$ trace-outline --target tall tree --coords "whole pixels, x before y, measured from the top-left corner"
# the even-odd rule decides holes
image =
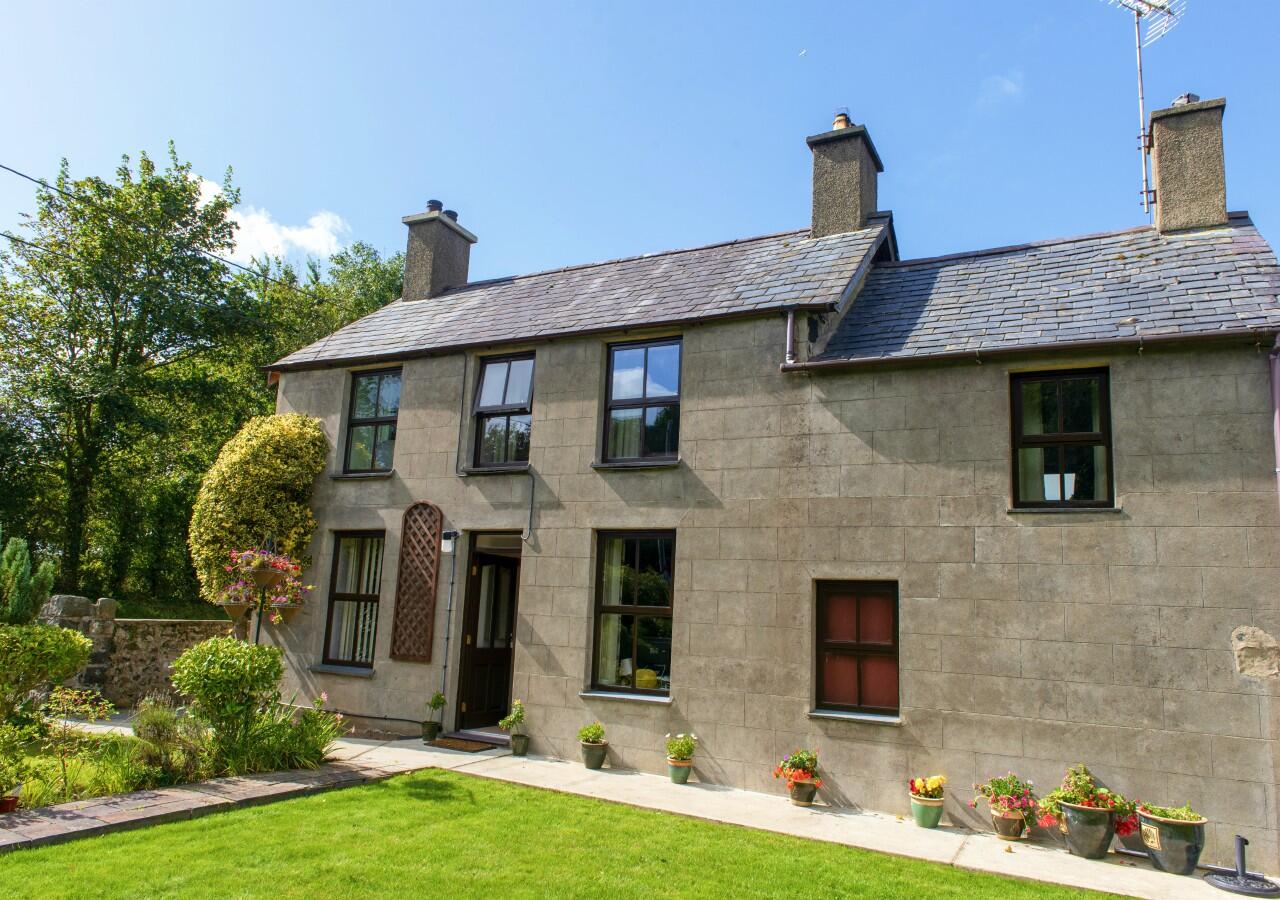
[[[198,182],[170,145],[168,166],[162,172],[144,152],[134,169],[126,156],[111,183],[96,177],[73,179],[64,160],[55,188],[38,191],[36,214],[25,216],[23,241],[0,253],[0,386],[6,398],[0,411],[9,425],[26,431],[30,445],[61,484],[61,585],[78,588],[88,551],[90,518],[105,464],[113,454],[127,453],[140,436],[163,435],[172,424],[173,398],[198,396],[205,388],[196,362],[238,335],[254,334],[263,324],[247,311],[251,305],[241,282],[229,278],[226,267],[205,254],[225,254],[234,247],[234,227],[227,214],[239,197],[227,178],[222,194],[202,203]]]

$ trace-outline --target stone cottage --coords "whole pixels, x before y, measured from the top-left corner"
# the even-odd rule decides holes
[[[576,758],[576,729],[595,719],[607,726],[611,765],[661,772],[664,734],[692,730],[702,738],[695,770],[701,780],[779,792],[771,768],[795,747],[818,748],[829,802],[905,812],[910,774],[946,773],[952,819],[981,823],[964,805],[972,782],[1012,770],[1048,788],[1070,763],[1087,762],[1110,786],[1156,803],[1190,803],[1212,819],[1209,858],[1223,860],[1235,832],[1248,835],[1259,867],[1278,868],[1275,650],[1262,647],[1280,628],[1275,586],[1280,569],[1271,346],[1280,329],[1278,260],[1245,213],[1227,212],[1221,125],[1225,101],[1186,98],[1152,115],[1155,225],[925,259],[899,259],[893,215],[880,210],[876,180],[883,167],[867,129],[839,116],[832,130],[808,138],[814,168],[811,227],[715,245],[481,282],[467,281],[473,234],[437,202],[409,217],[404,298],[275,363],[280,411],[319,416],[333,447],[328,471],[317,484],[311,603],[273,638],[285,645],[293,685],[371,723],[411,730],[434,690],[445,692],[444,727],[489,741],[513,697],[527,703],[533,752]]]

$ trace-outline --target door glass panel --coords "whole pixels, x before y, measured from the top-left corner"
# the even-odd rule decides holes
[[[596,673],[597,683],[612,686],[631,686],[636,666],[632,657],[633,633],[635,617],[631,615],[601,614],[599,626],[599,640],[597,646]]]
[[[675,406],[663,406],[645,408],[644,453],[648,456],[674,456],[678,446],[679,407]]]
[[[1108,475],[1106,467],[1106,449],[1102,446],[1065,447],[1065,470],[1062,476],[1068,500],[1091,502],[1106,501],[1108,492]]]
[[[679,391],[680,344],[649,347],[645,396],[649,398],[657,397],[676,396]]]
[[[485,364],[479,401],[481,407],[499,406],[503,405],[503,400],[507,375],[508,363],[504,362],[492,362]]]
[[[866,644],[879,644],[892,645],[894,638],[894,600],[886,595],[869,594],[861,597],[859,601],[859,642]]]
[[[858,606],[857,597],[852,594],[828,594],[824,602],[824,609],[822,638],[826,640],[857,642],[857,615]]]
[[[634,675],[634,687],[647,690],[668,690],[670,683],[670,668],[672,633],[672,619],[663,617],[637,616],[635,620],[636,634],[636,669]]]
[[[381,377],[378,405],[378,416],[394,416],[398,414],[400,398],[401,378],[400,373],[389,373]]]
[[[637,399],[643,397],[644,381],[644,364],[645,352],[644,348],[625,348],[613,350],[613,370],[611,390],[611,397],[615,400]]]
[[[494,625],[491,630],[493,647],[505,649],[511,646],[512,625],[511,621],[512,601],[514,592],[513,571],[505,566],[498,569],[498,590],[496,595],[492,620]]]
[[[1094,378],[1067,379],[1062,382],[1063,432],[1101,432],[1099,392],[1100,392],[1100,379]]]
[[[1056,382],[1046,382],[1030,381],[1021,383],[1022,421],[1022,434],[1027,435],[1040,435],[1058,432],[1058,395]]]
[[[609,424],[607,454],[610,458],[636,458],[640,456],[642,409],[611,410]]]
[[[490,624],[494,601],[495,579],[495,568],[491,563],[480,566],[477,629],[475,640],[477,648],[485,649],[491,646],[490,635]]]
[[[509,405],[526,405],[529,399],[534,360],[529,359],[511,361],[505,397],[505,403]]]
[[[821,671],[822,696],[820,702],[840,705],[859,706],[858,684],[858,658],[852,655],[833,652],[823,652],[820,659]]]
[[[896,659],[886,656],[864,656],[861,661],[861,706],[894,709],[898,708],[898,668]]]

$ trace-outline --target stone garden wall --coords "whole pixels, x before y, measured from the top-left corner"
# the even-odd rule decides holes
[[[229,620],[116,619],[116,601],[104,597],[96,602],[75,595],[54,595],[42,608],[39,621],[79,630],[93,641],[93,649],[89,665],[78,680],[80,686],[97,689],[118,708],[129,708],[149,694],[170,693],[170,665],[184,650],[212,636],[227,634],[231,628]]]

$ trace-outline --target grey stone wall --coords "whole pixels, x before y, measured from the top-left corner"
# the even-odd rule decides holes
[[[458,355],[406,362],[395,475],[380,481],[322,478],[316,494],[320,523],[309,582],[327,584],[333,530],[383,527],[388,532],[374,677],[359,679],[314,672],[324,634],[324,589],[279,636],[290,649],[291,680],[303,692],[328,690],[337,708],[414,720],[440,679],[448,580],[442,580],[434,664],[425,666],[387,660],[400,516],[410,501],[428,499],[442,507],[449,527],[465,530],[525,528],[530,486],[536,489],[532,532],[522,558],[514,694],[527,703],[534,751],[576,758],[575,730],[597,717],[607,726],[612,764],[662,772],[664,733],[693,729],[702,739],[695,771],[703,780],[780,793],[769,772],[780,756],[800,746],[818,748],[831,802],[906,812],[906,777],[941,772],[951,779],[947,811],[954,820],[983,824],[965,805],[973,781],[1014,769],[1047,791],[1070,763],[1085,761],[1111,786],[1157,803],[1190,803],[1211,818],[1209,859],[1225,860],[1235,832],[1249,836],[1259,867],[1277,869],[1274,681],[1237,672],[1232,631],[1243,624],[1280,636],[1275,587],[1280,563],[1266,358],[1253,347],[1202,345],[1198,348],[849,371],[810,376],[780,373],[781,333],[777,319],[698,326],[685,331],[680,467],[660,472],[595,471],[606,341],[586,338],[537,346],[531,462],[534,475],[456,476],[460,393],[476,368]],[[1078,366],[1110,367],[1118,512],[1011,513],[1008,373]],[[669,705],[581,697],[591,675],[594,530],[633,527],[677,530],[672,697]],[[821,578],[895,580],[901,594],[901,724],[873,724],[812,717],[814,581]],[[286,373],[279,409],[321,415],[334,446],[341,447],[345,372]],[[451,722],[465,558],[459,560],[446,717]]]
[[[39,621],[80,631],[92,640],[93,648],[89,665],[74,683],[78,686],[97,689],[119,709],[131,708],[149,694],[173,695],[169,681],[171,664],[186,649],[210,637],[229,633],[233,624],[227,619],[205,620],[115,619],[116,602],[105,598],[92,602],[87,598],[70,595],[54,595],[42,608]]]

